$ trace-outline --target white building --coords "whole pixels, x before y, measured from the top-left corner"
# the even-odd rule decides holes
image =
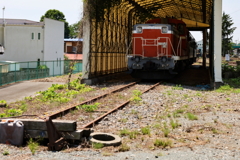
[[[21,19],[0,19],[0,43],[4,48],[4,54],[0,54],[0,61],[16,61],[20,62],[33,61],[58,61],[64,59],[64,22],[45,18],[43,22],[38,22],[29,20]]]
[[[199,41],[197,41],[197,53],[201,54],[202,56],[203,52],[203,40]],[[208,44],[206,47],[207,52],[208,54],[208,48],[209,50]]]

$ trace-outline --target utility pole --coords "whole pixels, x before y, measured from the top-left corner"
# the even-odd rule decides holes
[[[5,20],[4,16],[5,6],[1,9],[3,9],[3,26],[5,26]]]
[[[5,23],[4,14],[5,6],[1,9],[3,9],[3,36],[2,43],[4,44],[0,44],[0,55],[4,54],[4,50],[5,40]]]

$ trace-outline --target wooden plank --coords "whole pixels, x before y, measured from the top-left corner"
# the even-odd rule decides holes
[[[35,130],[25,130],[25,135],[29,136],[27,137],[36,138],[48,138],[48,136],[47,131]],[[78,131],[70,132],[60,132],[66,140],[67,139],[76,140],[80,140],[82,138],[83,130],[76,130]]]
[[[21,121],[22,121],[24,125],[24,129],[27,130],[41,130],[45,131],[47,130],[46,123],[44,120],[27,119],[17,119]],[[76,121],[62,120],[53,120],[52,119],[53,123],[58,131],[62,131],[71,132],[76,131],[77,124]]]

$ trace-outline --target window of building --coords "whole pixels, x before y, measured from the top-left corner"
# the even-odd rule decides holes
[[[38,40],[40,40],[40,33],[38,33]]]
[[[34,33],[32,33],[31,36],[32,39],[34,39]]]

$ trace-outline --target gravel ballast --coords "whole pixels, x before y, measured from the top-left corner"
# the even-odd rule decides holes
[[[0,144],[0,159],[78,159],[110,159],[108,160],[117,159],[137,159],[141,160],[150,159],[176,159],[180,160],[193,159],[212,159],[210,160],[224,159],[228,160],[240,159],[240,124],[239,93],[234,93],[230,92],[222,93],[214,91],[203,91],[199,88],[186,86],[179,86],[171,84],[164,84],[157,87],[141,96],[142,100],[139,102],[132,102],[120,110],[107,116],[97,125],[92,129],[96,132],[102,132],[120,135],[123,129],[136,133],[134,138],[127,135],[122,135],[123,144],[127,145],[130,149],[125,152],[119,152],[120,147],[105,147],[101,149],[96,149],[84,147],[81,144],[59,152],[48,152],[46,147],[41,147],[33,156],[28,147],[18,147]],[[164,147],[153,145],[156,139],[162,139],[171,141],[173,145]],[[143,134],[142,128],[149,128],[150,134]],[[188,118],[189,113],[197,117],[193,121]],[[165,130],[169,130],[168,136],[164,136]],[[173,129],[173,123],[178,125]],[[9,155],[4,155],[4,153],[9,153]]]

